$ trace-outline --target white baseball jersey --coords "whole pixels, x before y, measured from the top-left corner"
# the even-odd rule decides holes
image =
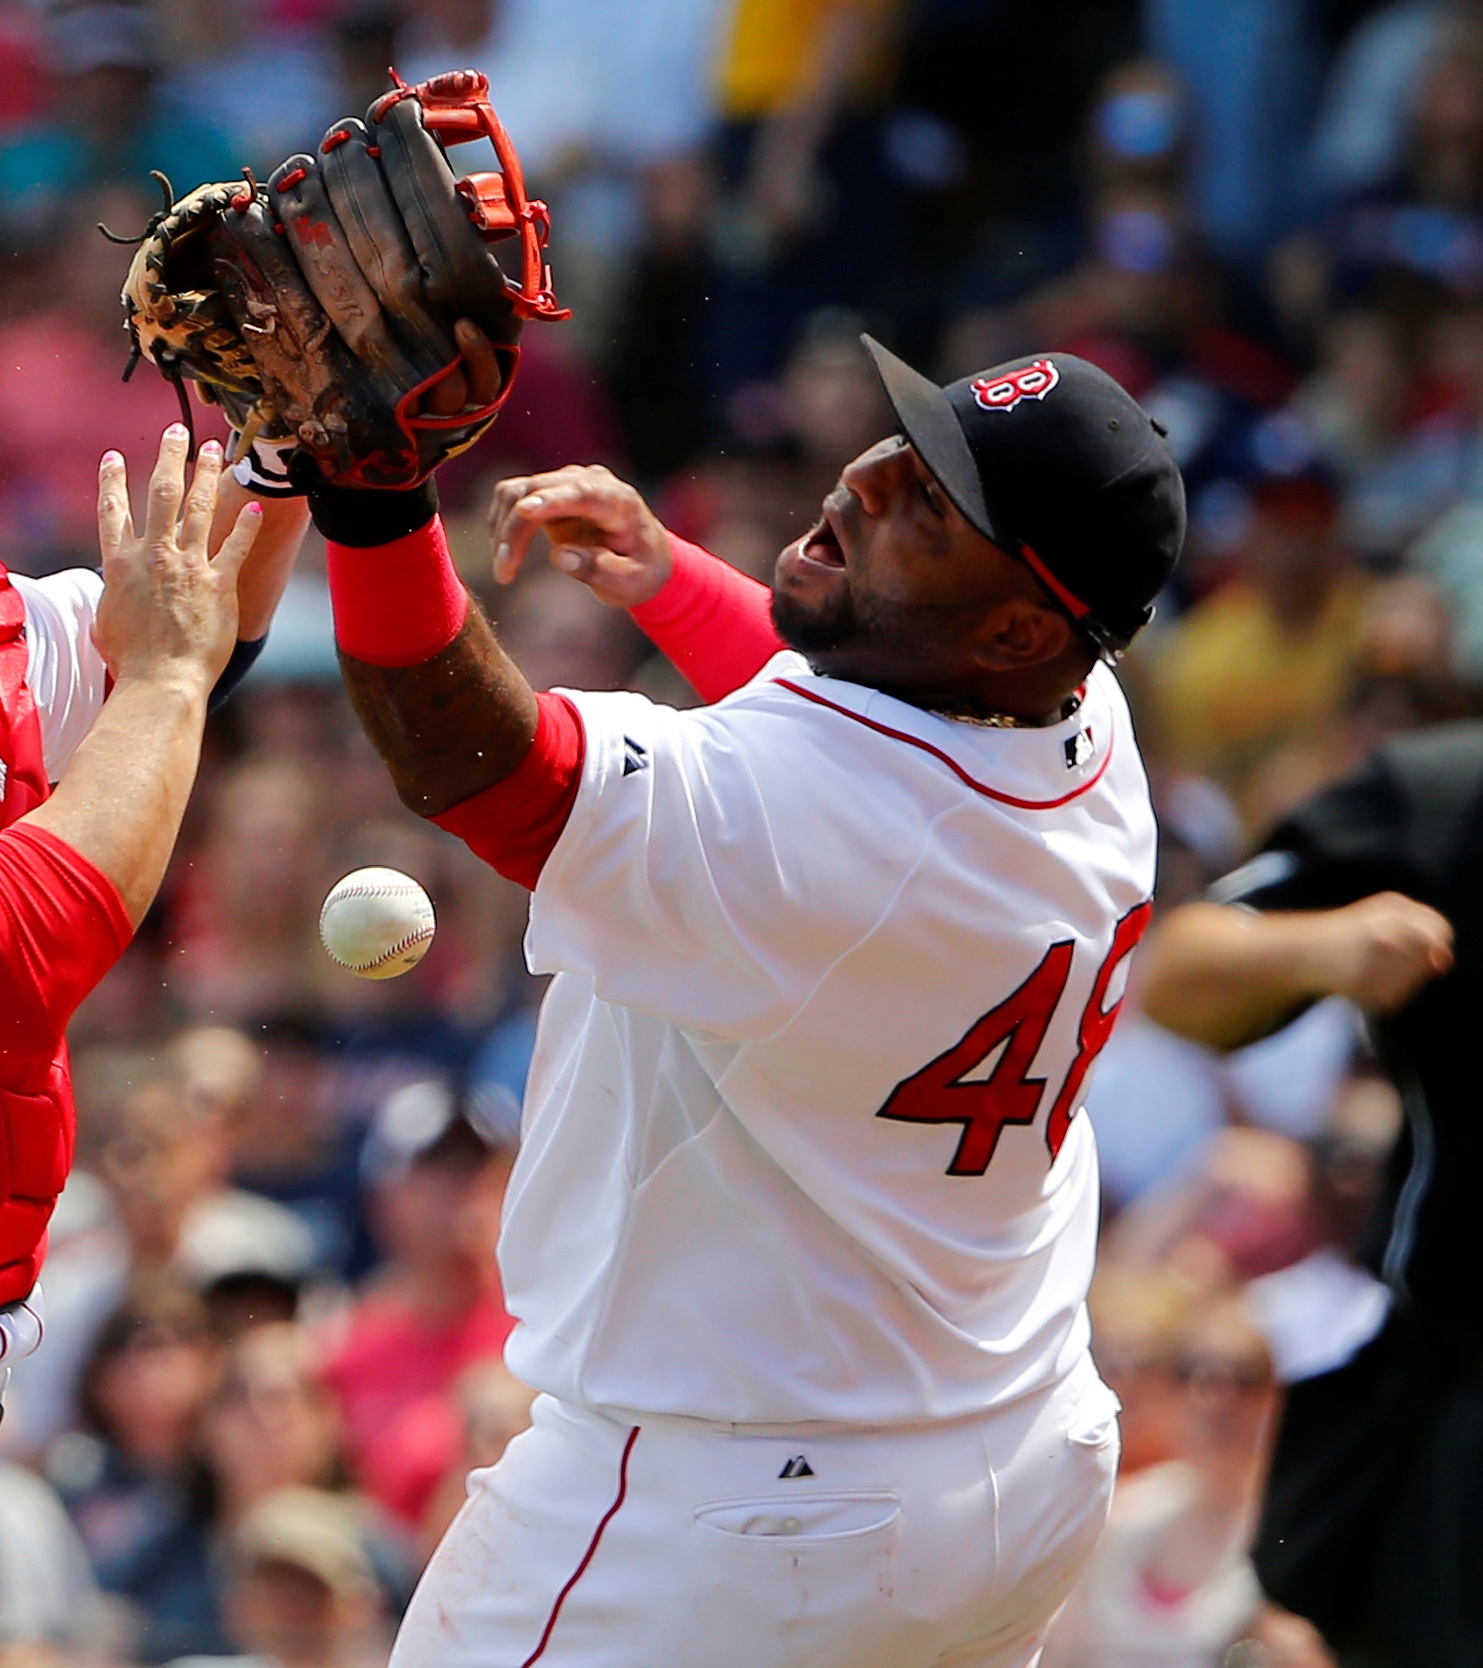
[[[90,569],[72,567],[38,580],[13,572],[8,576],[25,603],[28,658],[27,683],[38,711],[46,771],[50,782],[58,782],[75,750],[100,712],[106,692],[107,668],[92,639],[92,627],[103,588],[102,575]]]
[[[1113,675],[1098,667],[1076,714],[1051,728],[1002,730],[949,721],[867,688],[814,675],[800,655],[782,653],[750,684],[714,707],[680,713],[633,694],[573,694],[587,733],[579,796],[533,896],[526,955],[534,972],[556,972],[543,1009],[499,1253],[508,1303],[519,1323],[507,1349],[510,1368],[534,1386],[587,1409],[753,1423],[907,1424],[982,1411],[1054,1383],[1082,1357],[1099,1204],[1095,1141],[1079,1106],[1149,910],[1155,826],[1128,712]]]

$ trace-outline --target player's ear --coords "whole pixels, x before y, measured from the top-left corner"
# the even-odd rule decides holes
[[[1026,595],[1004,599],[988,612],[972,650],[975,664],[984,671],[1001,673],[1021,670],[1060,659],[1072,646],[1074,628],[1062,613]]]

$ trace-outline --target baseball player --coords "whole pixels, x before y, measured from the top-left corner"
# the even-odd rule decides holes
[[[130,519],[123,458],[109,452],[100,467],[99,523],[103,570],[68,570],[38,580],[0,570],[0,1391],[14,1361],[41,1341],[41,1309],[36,1281],[44,1254],[46,1227],[70,1165],[74,1115],[63,1031],[74,1010],[122,952],[158,890],[194,778],[208,698],[223,696],[255,660],[308,521],[303,506],[289,500],[260,508],[239,480],[223,480],[221,446],[204,446],[188,492],[185,481],[188,432],[174,424],[162,439],[140,533]]]
[[[315,489],[310,506],[327,539],[338,643],[350,692],[405,801],[533,890],[527,952],[533,970],[550,973],[499,1254],[515,1328],[508,1364],[539,1391],[533,1426],[471,1490],[412,1601],[395,1653],[398,1668],[547,1664],[547,1668],[1025,1668],[1099,1535],[1117,1466],[1116,1403],[1091,1366],[1084,1305],[1097,1229],[1097,1158],[1080,1102],[1150,910],[1155,826],[1128,713],[1108,663],[1146,621],[1183,538],[1183,487],[1161,429],[1104,373],[1066,354],[1025,359],[941,389],[867,339],[901,429],[847,467],[814,528],[781,553],[773,594],[666,533],[635,492],[600,469],[565,470],[502,488],[494,510],[498,570],[509,575],[537,523],[556,537],[555,560],[634,615],[714,704],[681,713],[634,694],[533,693],[453,574],[431,496]],[[488,353],[460,331],[475,398]]]

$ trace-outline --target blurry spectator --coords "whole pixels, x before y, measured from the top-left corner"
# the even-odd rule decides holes
[[[380,1668],[387,1651],[386,1625],[372,1569],[362,1547],[357,1509],[343,1497],[308,1488],[286,1488],[265,1497],[240,1523],[227,1546],[225,1607],[232,1636],[247,1656],[182,1659],[177,1668],[225,1668],[228,1663],[254,1668]]]
[[[1312,1140],[1311,1201],[1318,1247],[1294,1264],[1250,1282],[1247,1300],[1271,1351],[1279,1379],[1291,1384],[1338,1368],[1379,1331],[1391,1308],[1391,1292],[1357,1261],[1361,1239],[1379,1199],[1383,1175],[1403,1123],[1399,1097],[1386,1079],[1367,1073],[1351,1078],[1337,1099],[1328,1127]]]
[[[614,689],[626,687],[650,650],[624,611],[604,606],[584,587],[574,586],[544,564],[532,564],[502,608],[502,637],[511,655],[535,688],[572,687]]]
[[[513,1151],[504,1135],[483,1129],[442,1083],[427,1081],[399,1090],[384,1102],[368,1135],[364,1159],[373,1232],[386,1260],[361,1299],[330,1332],[324,1376],[339,1408],[347,1455],[360,1486],[411,1529],[420,1525],[435,1490],[464,1442],[452,1390],[462,1372],[475,1361],[498,1358],[513,1323],[503,1307],[493,1251]]]
[[[160,431],[179,416],[175,393],[152,368],[144,365],[126,386],[119,380],[129,353],[118,296],[129,254],[104,242],[95,225],[100,217],[125,233],[139,229],[154,205],[141,195],[137,176],[126,186],[108,185],[69,205],[51,256],[35,255],[44,267],[46,304],[41,311],[0,320],[0,534],[8,565],[37,574],[68,563],[97,564],[97,460],[109,446],[125,453],[132,479],[146,479]],[[220,421],[198,408],[197,432],[202,439],[225,433]]]
[[[462,1376],[455,1391],[463,1426],[463,1446],[430,1501],[417,1541],[424,1560],[430,1555],[465,1499],[469,1473],[474,1469],[491,1466],[499,1460],[508,1444],[530,1425],[534,1392],[512,1376],[501,1360],[477,1363]]]
[[[1204,1292],[1216,1291],[1287,1267],[1309,1254],[1322,1239],[1324,1225],[1315,1218],[1311,1155],[1302,1144],[1267,1130],[1228,1127],[1210,1144],[1199,1172],[1181,1185],[1147,1194],[1119,1215],[1104,1236],[1104,1247],[1114,1259],[1140,1271],[1162,1267],[1174,1271]]]
[[[881,270],[876,252],[892,231],[892,178],[882,164],[879,110],[883,58],[894,35],[900,0],[735,0],[720,63],[720,168],[723,194],[714,226],[716,272],[705,322],[703,362],[711,389],[722,399],[747,383],[775,375],[802,320],[822,305],[868,306],[873,298],[872,277]]]
[[[847,309],[825,307],[806,320],[777,381],[752,383],[731,401],[730,416],[735,442],[668,484],[662,499],[666,524],[769,585],[778,549],[803,533],[817,517],[819,504],[848,462],[891,431],[892,419],[859,338],[866,320]]]
[[[1229,580],[1175,623],[1150,650],[1155,720],[1173,763],[1211,776],[1233,794],[1239,807],[1252,769],[1284,742],[1320,731],[1336,714],[1358,669],[1365,587],[1339,534],[1337,497],[1332,483],[1314,460],[1305,435],[1289,430],[1290,418],[1276,418],[1259,428],[1254,442],[1258,471],[1250,489],[1249,523]]]
[[[1179,1404],[1179,1347],[1194,1307],[1195,1295],[1188,1282],[1168,1269],[1134,1269],[1105,1258],[1095,1278],[1089,1300],[1093,1331],[1093,1353],[1100,1373],[1122,1401],[1120,1477],[1132,1476],[1173,1457]]]
[[[218,1519],[229,1526],[239,1523],[259,1500],[278,1488],[301,1485],[327,1489],[337,1481],[337,1438],[334,1407],[314,1377],[309,1342],[297,1328],[285,1323],[271,1323],[251,1330],[233,1344],[222,1376],[202,1415],[201,1451],[214,1479]]]
[[[1302,234],[1281,251],[1274,269],[1275,297],[1290,325],[1314,328],[1333,301],[1378,303],[1417,323],[1443,299],[1472,303],[1483,296],[1483,21],[1469,0],[1439,21],[1407,112],[1405,141],[1392,173],[1337,208],[1314,235]]]
[[[710,114],[706,73],[726,4],[721,0],[565,0],[426,0],[407,10],[396,66],[410,82],[468,63],[489,75],[494,103],[518,148],[534,187],[551,201],[558,232],[555,260],[558,289],[577,314],[570,328],[590,350],[606,340],[617,324],[615,266],[639,235],[642,170],[696,150],[705,142]],[[481,142],[456,153],[460,168],[487,168],[489,147]],[[570,461],[570,452],[541,467]]]
[[[1383,184],[1398,166],[1426,70],[1442,35],[1450,8],[1446,0],[1388,0],[1359,21],[1332,65],[1313,135],[1310,166],[1315,190],[1327,200],[1348,198]]]
[[[1149,47],[1176,72],[1189,91],[1196,132],[1191,192],[1202,232],[1223,257],[1235,263],[1256,263],[1275,238],[1295,225],[1304,207],[1302,170],[1293,165],[1303,146],[1316,93],[1316,41],[1312,38],[1313,9],[1278,0],[1242,0],[1213,12],[1199,0],[1150,0],[1144,9]]]
[[[17,1647],[49,1647],[79,1651],[98,1643],[102,1622],[98,1593],[85,1552],[53,1489],[39,1477],[19,1466],[0,1463],[0,1659],[10,1662]]]
[[[1183,142],[1183,98],[1164,70],[1137,60],[1115,67],[1101,88],[1088,137],[1089,189],[1071,257],[1045,282],[1005,293],[1005,275],[987,274],[987,291],[972,297],[944,336],[944,357],[949,374],[965,373],[970,366],[1052,346],[1082,355],[1117,377],[1166,428],[1187,485],[1192,511],[1192,542],[1198,543],[1202,491],[1224,472],[1255,417],[1287,398],[1292,372],[1271,350],[1232,323],[1223,280],[1185,207],[1178,171],[1189,151]]]
[[[218,786],[204,838],[193,854],[196,860],[171,893],[178,920],[180,994],[193,1012],[230,1021],[300,1005],[311,1008],[319,956],[315,924],[325,885],[325,806],[321,786],[300,763],[269,757],[243,760],[228,771]]]
[[[659,479],[692,460],[705,425],[703,382],[695,361],[700,320],[706,306],[709,272],[704,245],[714,205],[714,174],[700,155],[681,155],[654,164],[643,174],[640,227],[620,300],[622,325],[600,351],[606,381],[623,420],[627,455],[641,479]],[[567,450],[561,462],[587,453]]]
[[[312,1238],[296,1217],[269,1199],[224,1185],[231,1147],[223,1108],[189,1095],[177,1076],[154,1074],[124,1096],[112,1125],[99,1140],[97,1169],[107,1194],[93,1203],[96,1217],[86,1237],[68,1252],[65,1279],[47,1287],[48,1315],[47,1346],[15,1373],[26,1446],[33,1447],[66,1428],[81,1367],[113,1308],[133,1280],[169,1273],[202,1290],[240,1273],[296,1282],[306,1274],[312,1259]],[[89,1190],[86,1172],[73,1180]]]
[[[260,1080],[252,1095],[245,1097],[231,1126],[231,1177],[237,1187],[274,1200],[295,1214],[312,1239],[312,1265],[322,1273],[350,1271],[360,1254],[359,1185],[355,1155],[355,1132],[342,1127],[334,1102],[331,1064],[314,1029],[291,1017],[281,1016],[259,1022],[252,1030],[260,1052]]]
[[[283,1489],[310,1488],[335,1492],[356,1514],[356,1533],[389,1601],[399,1609],[410,1593],[415,1570],[409,1568],[404,1543],[369,1503],[350,1492],[348,1475],[340,1452],[337,1411],[318,1375],[311,1340],[301,1328],[280,1322],[257,1327],[239,1338],[228,1353],[223,1373],[201,1416],[201,1454],[210,1474],[216,1531],[230,1535],[240,1528],[269,1496]]]
[[[184,191],[205,180],[233,178],[239,167],[229,140],[211,120],[169,108],[158,94],[158,77],[163,61],[159,32],[150,6],[110,1],[57,8],[49,23],[49,56],[54,67],[57,96],[54,109],[39,122],[0,139],[0,221],[13,231],[36,232],[55,218],[68,196],[103,186],[146,181],[149,169],[159,169]]]
[[[201,179],[234,177],[243,164],[251,164],[263,178],[291,152],[315,148],[327,125],[349,110],[340,108],[340,88],[328,39],[318,30],[288,22],[242,0],[153,0],[165,26],[165,45],[173,62],[161,82],[162,104],[180,116],[223,132],[233,157],[225,174],[201,174]],[[382,61],[376,93],[385,89],[387,58]],[[200,182],[190,177],[176,182],[184,186]],[[367,99],[352,109],[361,115]]]
[[[186,1652],[222,1650],[225,1644],[210,1565],[210,1518],[205,1476],[196,1447],[196,1422],[213,1383],[218,1358],[200,1302],[185,1287],[162,1276],[138,1286],[105,1323],[84,1370],[80,1394],[83,1433],[63,1439],[50,1456],[50,1471],[77,1528],[101,1587],[129,1602],[138,1626],[132,1660],[155,1664]]]
[[[1376,307],[1352,307],[1328,316],[1321,326],[1316,370],[1295,393],[1290,409],[1303,421],[1316,449],[1347,488],[1360,484],[1403,432],[1411,416],[1410,366],[1404,332],[1397,318]]]
[[[1181,1387],[1173,1435],[1178,1457],[1146,1468],[1120,1484],[1111,1517],[1090,1568],[1052,1634],[1045,1668],[1219,1668],[1229,1647],[1246,1634],[1262,1607],[1261,1593],[1246,1553],[1261,1489],[1276,1387],[1265,1346],[1238,1298],[1226,1298],[1192,1315],[1181,1337],[1177,1371]]]

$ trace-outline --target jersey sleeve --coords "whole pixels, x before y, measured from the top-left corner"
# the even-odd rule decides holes
[[[807,727],[744,693],[724,706],[679,712],[636,695],[568,693],[581,718],[586,744],[575,803],[534,890],[526,949],[532,971],[586,974],[594,979],[599,996],[699,1032],[736,1041],[768,1034],[787,1019],[831,964],[867,931],[870,902],[885,893],[837,848],[843,835],[824,807],[849,804],[859,793],[845,766],[798,734]]]
[[[0,833],[0,1061],[50,1060],[74,1011],[118,958],[132,937],[132,928],[116,887],[100,870],[52,832],[22,821]]]
[[[28,652],[27,681],[38,712],[46,772],[51,783],[58,781],[101,709],[107,690],[107,668],[92,639],[92,629],[103,587],[102,575],[91,569],[73,567],[37,580],[13,573],[10,577],[25,603]]]
[[[1395,890],[1422,897],[1429,888],[1407,859],[1405,833],[1408,813],[1404,798],[1384,758],[1377,756],[1354,774],[1310,800],[1280,823],[1259,853],[1213,886],[1207,894],[1212,901],[1260,910],[1307,911],[1341,907],[1380,891]]]

